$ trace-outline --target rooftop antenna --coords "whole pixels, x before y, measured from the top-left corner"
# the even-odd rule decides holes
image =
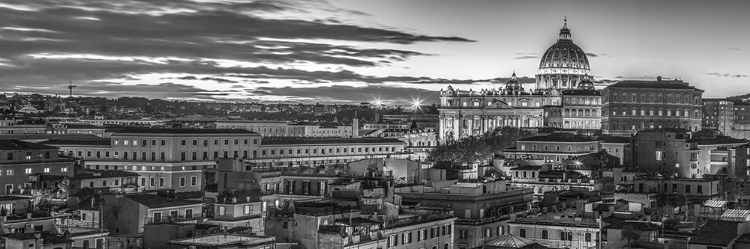
[[[68,87],[69,91],[69,98],[72,98],[73,90],[73,88],[77,87],[77,85],[73,85],[71,80]]]

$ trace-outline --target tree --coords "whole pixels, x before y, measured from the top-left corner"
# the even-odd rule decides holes
[[[497,154],[503,151],[507,148],[515,146],[516,141],[522,138],[533,136],[530,132],[514,127],[507,126],[497,128],[492,131],[479,136],[472,136],[457,140],[441,144],[431,151],[427,160],[435,162],[440,161],[475,162],[488,162]]]
[[[679,219],[672,217],[674,218],[669,218],[664,220],[663,223],[664,229],[669,230],[676,230],[676,224],[677,226],[680,222]]]
[[[622,227],[621,234],[622,238],[627,240],[627,246],[631,246],[633,242],[637,241],[641,236],[640,232],[630,225],[623,225]]]

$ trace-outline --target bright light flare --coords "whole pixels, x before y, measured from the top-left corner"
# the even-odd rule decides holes
[[[379,97],[376,97],[374,100],[373,104],[379,109],[382,108],[383,104],[384,101]]]
[[[416,110],[421,110],[421,107],[424,101],[419,98],[412,98],[412,108],[414,108]]]

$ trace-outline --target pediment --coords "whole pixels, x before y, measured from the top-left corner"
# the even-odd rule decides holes
[[[504,102],[500,100],[495,99],[492,103],[485,107],[484,109],[514,109],[513,107]]]

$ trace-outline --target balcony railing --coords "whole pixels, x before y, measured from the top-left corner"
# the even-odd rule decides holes
[[[145,223],[147,224],[164,223],[192,223],[197,222],[198,219],[203,218],[198,214],[194,214],[193,216],[189,217],[185,217],[184,215],[172,216],[163,216],[159,218],[152,217],[148,217],[145,219]]]

